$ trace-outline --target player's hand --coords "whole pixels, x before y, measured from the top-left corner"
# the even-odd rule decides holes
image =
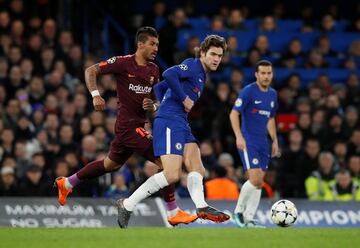
[[[236,144],[238,149],[242,151],[245,150],[246,150],[246,143],[245,139],[241,136],[241,137],[236,138]]]
[[[143,100],[143,104],[142,106],[144,110],[149,111],[149,110],[152,111],[154,110],[154,101],[152,99],[148,98],[144,98]]]
[[[95,110],[98,111],[103,111],[105,108],[105,100],[100,96],[96,96],[94,97],[93,98],[93,105]]]
[[[190,112],[194,104],[194,102],[187,96],[183,102],[184,108],[185,106],[185,111],[188,112]]]
[[[280,153],[278,143],[276,139],[274,142],[273,140],[272,147],[272,157],[280,157],[281,154]]]

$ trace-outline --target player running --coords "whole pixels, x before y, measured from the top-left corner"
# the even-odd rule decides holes
[[[152,176],[143,184],[127,199],[120,199],[117,201],[118,211],[118,223],[121,228],[126,228],[131,214],[135,207],[135,205],[160,189],[178,181],[180,177],[183,161],[189,173],[187,185],[191,197],[196,206],[197,213],[200,218],[207,219],[217,222],[223,222],[229,219],[228,215],[210,206],[205,202],[203,188],[203,178],[205,170],[201,160],[200,153],[197,141],[192,134],[187,118],[188,113],[200,96],[206,81],[206,72],[215,71],[218,67],[226,48],[226,44],[224,38],[216,35],[208,35],[201,44],[200,49],[200,58],[190,58],[185,60],[182,64],[174,66],[168,69],[163,73],[164,81],[155,86],[155,92],[158,99],[162,99],[160,107],[154,122],[154,138],[153,140],[155,155],[160,156],[164,170]]]
[[[159,165],[160,161],[155,158],[150,134],[145,131],[144,126],[146,120],[145,115],[146,111],[155,111],[157,107],[151,99],[151,96],[153,84],[159,82],[159,71],[157,65],[152,62],[157,55],[159,42],[157,33],[155,29],[151,27],[141,27],[136,34],[136,44],[137,48],[135,54],[131,55],[113,57],[107,60],[91,66],[85,70],[85,78],[87,87],[93,98],[93,105],[96,111],[103,111],[105,108],[105,100],[101,97],[97,87],[97,76],[101,74],[114,74],[117,82],[117,89],[118,105],[117,118],[115,126],[115,137],[110,146],[110,151],[105,159],[91,162],[73,175],[67,178],[65,177],[57,178],[54,185],[58,188],[58,200],[61,205],[65,205],[67,197],[74,187],[83,180],[97,178],[109,172],[118,170],[128,159],[134,152]],[[179,209],[176,204],[174,192],[175,188],[174,185],[170,185],[162,190],[169,216],[168,220],[170,224],[175,225],[182,223],[187,224],[197,220],[197,215],[191,215]]]
[[[262,227],[255,222],[253,218],[260,202],[262,184],[264,175],[271,157],[278,155],[279,150],[276,129],[276,125],[274,117],[277,109],[277,94],[275,90],[270,87],[273,77],[273,68],[271,62],[264,60],[257,62],[255,73],[256,82],[250,84],[241,90],[239,95],[230,114],[231,125],[236,137],[236,144],[245,170],[247,170],[250,178],[244,184],[241,189],[240,195],[234,213],[235,223],[240,227]],[[271,150],[271,155],[268,133],[272,139]],[[241,115],[241,129],[240,126],[239,115]]]

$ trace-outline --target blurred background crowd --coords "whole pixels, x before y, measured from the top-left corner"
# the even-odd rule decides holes
[[[360,200],[360,130],[359,121],[360,99],[360,3],[356,1],[274,1],[246,0],[235,3],[228,1],[90,1],[8,0],[0,0],[0,196],[55,196],[52,184],[56,177],[71,175],[87,163],[105,156],[113,136],[117,109],[116,82],[111,75],[103,75],[98,81],[100,90],[107,103],[105,112],[93,112],[92,102],[84,81],[84,68],[109,57],[134,53],[133,36],[138,26],[147,25],[156,27],[160,35],[160,48],[156,62],[162,70],[194,55],[194,49],[206,34],[216,33],[225,36],[229,47],[218,72],[209,75],[202,97],[189,116],[195,137],[199,140],[202,160],[207,171],[205,188],[208,199],[237,199],[242,184],[246,179],[236,147],[228,116],[236,97],[245,85],[254,81],[254,65],[260,58],[273,61],[275,73],[273,87],[279,91],[279,109],[277,117],[278,133],[282,156],[272,160],[265,177],[263,197],[273,198],[284,197],[308,198],[312,200]],[[74,196],[99,197],[116,197],[128,195],[157,170],[155,165],[135,155],[118,172],[106,175],[98,179],[81,183],[74,191]],[[187,175],[185,170],[176,191],[179,197],[190,197],[185,184]],[[153,116],[148,116],[150,129]]]

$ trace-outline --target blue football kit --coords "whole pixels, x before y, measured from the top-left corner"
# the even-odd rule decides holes
[[[200,98],[206,79],[206,73],[199,59],[190,58],[185,60],[180,64],[167,69],[163,74],[164,80],[155,85],[154,89],[157,99],[161,101],[160,106],[154,121],[153,136],[153,143],[155,156],[159,156],[169,154],[183,155],[185,143],[198,143],[193,135],[187,118],[188,114],[185,110],[183,103],[187,95],[194,103]]]
[[[260,90],[256,82],[255,82],[248,85],[242,89],[232,109],[238,111],[241,115],[241,131],[246,143],[246,149],[239,152],[245,170],[253,168],[260,168],[264,171],[266,170],[271,157],[271,148],[268,137],[268,131],[267,126],[269,119],[274,117],[278,108],[277,97],[277,92],[272,88],[270,86],[266,92]]]

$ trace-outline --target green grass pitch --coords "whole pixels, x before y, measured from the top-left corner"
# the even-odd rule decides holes
[[[264,248],[271,247],[279,248],[284,247],[299,247],[304,248],[311,247],[358,247],[360,243],[360,229],[310,229],[288,228],[250,229],[222,228],[176,228],[172,229],[164,228],[149,228],[131,228],[123,230],[116,228],[109,228],[93,229],[87,228],[81,229],[76,228],[54,229],[39,228],[33,229],[9,228],[0,228],[0,247],[12,247],[37,248],[44,247],[48,248],[57,247],[66,248],[70,247],[79,248],[89,248],[93,247],[100,248],[110,247],[133,248],[137,247],[146,248],[156,247],[157,248],[170,248],[174,247],[195,248],[208,248],[212,247],[216,248],[245,247],[243,248],[260,247]]]

